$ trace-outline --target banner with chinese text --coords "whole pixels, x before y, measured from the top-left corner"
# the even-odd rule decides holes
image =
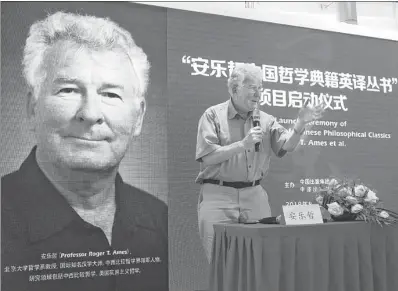
[[[278,122],[288,129],[292,129],[300,107],[308,100],[312,104],[317,104],[322,100],[327,104],[324,117],[309,127],[296,151],[288,154],[281,159],[273,156],[267,177],[262,182],[269,195],[273,215],[281,214],[281,206],[287,203],[306,203],[313,200],[314,191],[331,176],[358,178],[378,191],[379,196],[391,210],[398,210],[398,184],[397,180],[398,150],[398,119],[395,112],[398,107],[398,59],[396,55],[397,42],[269,23],[168,9],[168,93],[169,113],[168,118],[169,194],[169,236],[171,241],[186,241],[191,243],[171,243],[171,253],[187,254],[183,261],[173,263],[169,268],[179,270],[181,274],[173,276],[187,289],[175,287],[179,291],[195,288],[200,289],[206,288],[207,271],[201,243],[198,236],[196,207],[200,186],[194,183],[199,170],[199,163],[195,161],[196,139],[199,118],[208,107],[229,100],[227,80],[234,65],[238,62],[253,63],[262,68],[264,89],[261,96],[261,109],[277,118]]]

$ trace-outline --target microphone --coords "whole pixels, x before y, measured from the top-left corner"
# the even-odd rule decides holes
[[[260,121],[260,112],[258,108],[258,102],[257,102],[253,111],[253,116],[252,114],[253,120],[253,127],[260,126],[261,126]],[[255,152],[259,152],[260,141],[255,144]]]

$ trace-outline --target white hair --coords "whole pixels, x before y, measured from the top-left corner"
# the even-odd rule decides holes
[[[108,19],[62,12],[56,12],[43,20],[37,21],[31,26],[24,50],[23,61],[24,76],[28,84],[33,90],[35,97],[39,93],[41,85],[47,75],[42,68],[45,55],[48,50],[56,43],[63,40],[69,40],[81,46],[94,50],[99,50],[103,49],[108,50],[121,49],[126,53],[130,60],[134,70],[139,80],[137,88],[139,94],[144,95],[147,89],[149,76],[149,71],[150,65],[147,59],[147,56],[141,48],[137,46],[129,32],[112,21]]]
[[[243,85],[243,84],[247,79],[256,80],[262,79],[262,71],[260,67],[250,63],[237,63],[232,71],[230,76],[228,80],[228,88],[231,95],[234,91],[234,89],[238,87]]]

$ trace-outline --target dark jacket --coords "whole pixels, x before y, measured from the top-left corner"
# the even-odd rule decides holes
[[[24,161],[19,170],[3,177],[1,182],[2,208],[1,218],[2,232],[1,243],[2,291],[67,291],[120,291],[124,290],[151,291],[168,291],[168,263],[167,206],[154,196],[124,183],[118,173],[115,181],[116,201],[116,211],[112,234],[112,245],[109,244],[102,230],[84,221],[73,209],[45,176],[38,166],[35,157],[35,149],[33,149],[28,158]]]

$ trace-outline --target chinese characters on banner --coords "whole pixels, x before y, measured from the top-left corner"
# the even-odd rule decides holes
[[[385,77],[367,76],[353,73],[313,70],[309,70],[305,68],[292,68],[281,66],[262,64],[263,82],[285,84],[308,85],[311,87],[317,86],[326,89],[339,89],[389,93],[393,91],[393,85],[398,85],[398,78],[394,77]],[[310,105],[315,106],[323,101],[326,105],[326,109],[349,111],[344,102],[347,100],[347,96],[342,94],[334,95],[327,93],[316,94],[312,92],[291,91],[272,89],[262,89],[260,104],[277,107],[284,107],[301,108],[304,103],[308,100]],[[191,76],[203,76],[221,78],[221,77],[228,78],[234,67],[239,62],[220,60],[213,60],[200,57],[193,57],[184,55],[182,58],[182,63],[190,65],[192,69]]]

